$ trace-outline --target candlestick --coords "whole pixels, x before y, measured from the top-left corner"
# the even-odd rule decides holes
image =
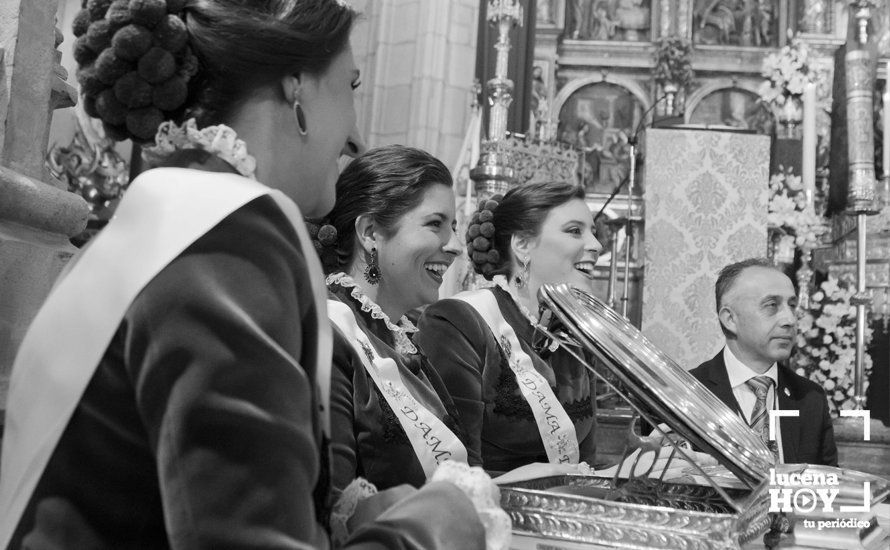
[[[807,198],[807,209],[813,210],[813,200],[815,193],[816,151],[817,144],[816,131],[816,83],[807,83],[804,88],[803,99],[802,165],[801,173],[803,189]]]
[[[882,159],[882,163],[883,173],[885,176],[890,175],[890,85],[887,84],[890,82],[890,62],[888,60],[885,71],[885,90],[882,96],[882,110],[883,114],[882,121],[883,136]]]

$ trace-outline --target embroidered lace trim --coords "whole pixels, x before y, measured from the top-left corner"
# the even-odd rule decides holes
[[[464,463],[449,460],[442,463],[433,474],[430,481],[447,481],[461,489],[472,502],[485,531],[486,545],[486,550],[506,550],[510,547],[512,523],[510,518],[500,505],[500,490],[487,473],[481,467],[471,467]]]
[[[362,500],[371,496],[377,493],[377,487],[364,478],[358,477],[351,482],[342,492],[339,498],[333,507],[331,514],[330,523],[332,539],[337,547],[342,546],[346,541],[350,533],[347,524],[348,521],[354,513],[358,503]]]
[[[155,137],[155,145],[145,149],[145,153],[150,156],[161,157],[168,155],[178,150],[191,149],[200,149],[213,154],[233,166],[239,174],[255,180],[256,162],[254,157],[248,153],[245,142],[237,137],[236,132],[230,127],[223,125],[209,126],[199,130],[194,118],[185,121],[182,126],[168,120],[162,123],[159,127]]]
[[[329,275],[326,279],[326,285],[337,284],[350,290],[351,297],[360,303],[362,311],[370,314],[372,318],[383,321],[388,329],[393,333],[397,353],[406,355],[413,355],[418,353],[417,349],[407,335],[418,331],[416,326],[403,315],[398,324],[392,323],[390,319],[376,303],[367,296],[350,276],[342,272],[337,272]]]

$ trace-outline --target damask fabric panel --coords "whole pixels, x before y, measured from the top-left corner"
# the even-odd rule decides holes
[[[715,307],[714,284],[721,267],[746,258],[766,255],[770,140],[769,136],[705,130],[669,129],[649,129],[645,137],[645,226],[642,330],[645,336],[685,368],[690,369],[713,356],[723,344]]]

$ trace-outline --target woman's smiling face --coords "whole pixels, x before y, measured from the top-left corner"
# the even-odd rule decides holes
[[[533,289],[549,283],[566,283],[585,289],[589,288],[594,274],[594,266],[602,246],[596,238],[590,210],[582,199],[573,199],[550,210],[542,224],[540,233],[529,250],[529,281]]]
[[[443,184],[432,184],[424,192],[421,202],[414,208],[405,213],[399,221],[394,233],[388,237],[384,236],[377,241],[381,279],[377,302],[386,310],[407,311],[436,301],[444,272],[451,264],[460,251],[460,245],[455,232],[455,215],[454,196],[451,188]]]

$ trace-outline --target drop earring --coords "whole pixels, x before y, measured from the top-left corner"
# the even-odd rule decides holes
[[[305,118],[305,114],[300,103],[298,99],[295,98],[292,107],[300,135],[305,136],[308,134],[307,126]]]
[[[520,259],[520,271],[514,277],[514,282],[517,288],[523,288],[527,284],[528,280],[528,275],[530,262],[528,259],[524,262]]]
[[[381,274],[379,266],[378,253],[376,247],[372,247],[367,263],[367,265],[364,271],[364,276],[368,283],[372,285],[377,285],[381,279]]]

